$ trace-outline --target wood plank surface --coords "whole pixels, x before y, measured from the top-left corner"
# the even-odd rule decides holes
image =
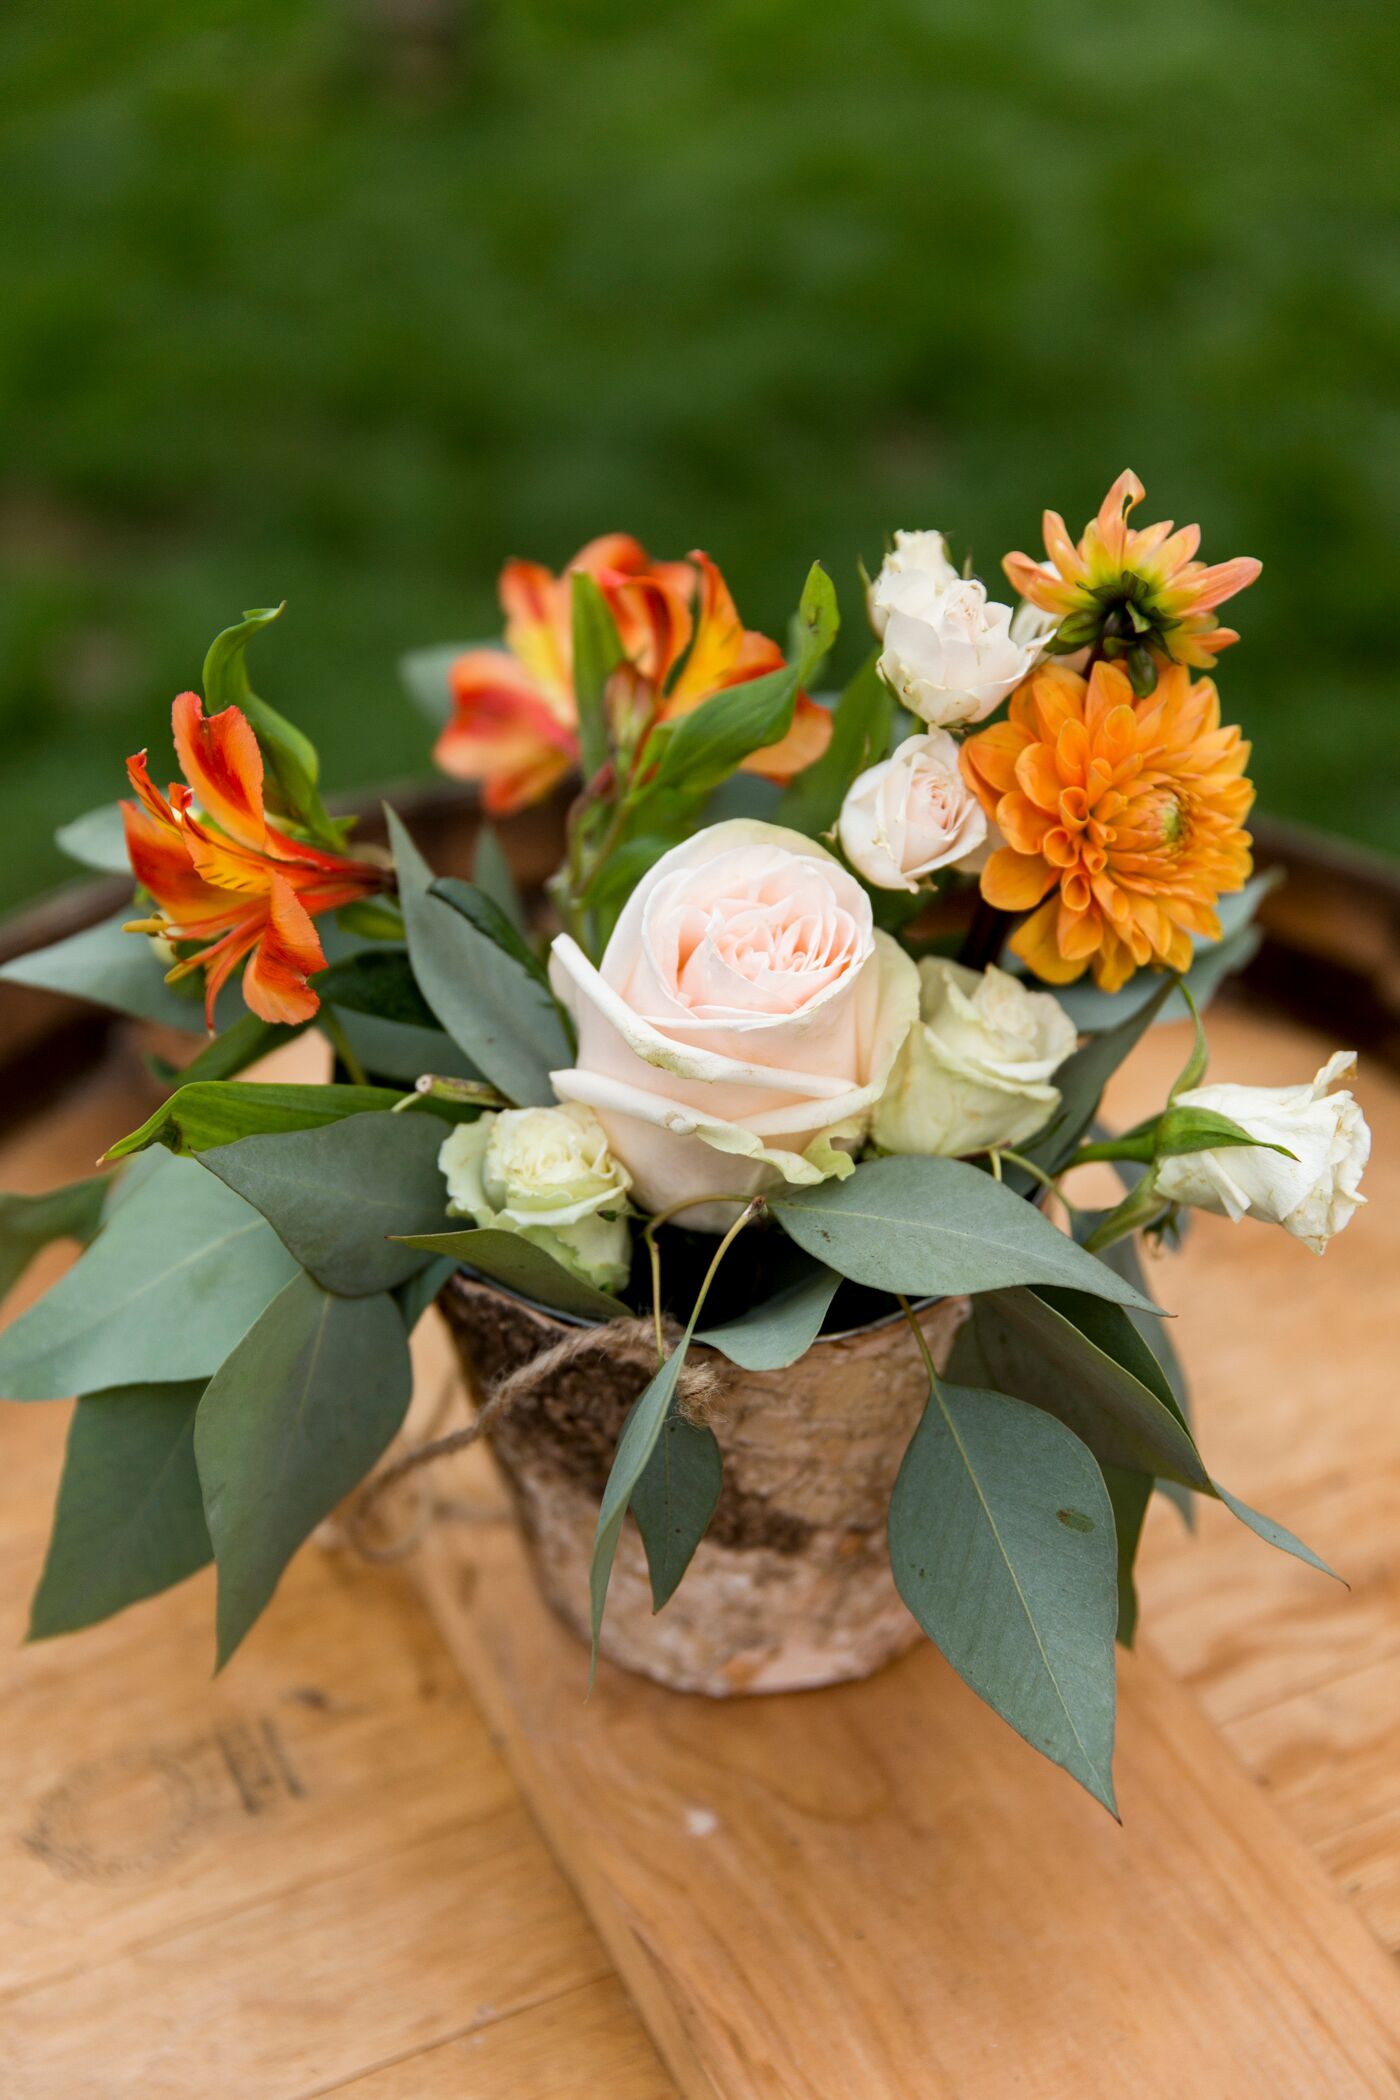
[[[6,2100],[303,2100],[332,2091],[363,2100],[665,2100],[676,2091],[623,1988],[630,1987],[687,2094],[941,2100],[1190,2094],[1193,2100],[1341,2100],[1400,2091],[1392,1972],[1376,1941],[1400,1942],[1400,1778],[1393,1752],[1400,1627],[1391,1323],[1399,1232],[1400,1090],[1363,1074],[1362,1093],[1378,1137],[1370,1208],[1321,1264],[1280,1234],[1204,1221],[1153,1281],[1180,1321],[1205,1447],[1230,1486],[1298,1529],[1353,1582],[1350,1596],[1207,1511],[1193,1540],[1164,1504],[1150,1520],[1143,1575],[1151,1650],[1124,1666],[1119,1768],[1123,1831],[988,1715],[928,1650],[859,1688],[725,1706],[682,1700],[604,1670],[593,1702],[582,1700],[586,1658],[537,1603],[507,1526],[444,1516],[418,1562],[389,1570],[309,1549],[231,1670],[211,1684],[208,1576],[89,1635],[17,1651],[59,1465],[62,1407],[0,1410],[0,1778],[0,2092]],[[0,1154],[0,1186],[42,1187],[87,1169],[103,1143],[146,1111],[130,1055]],[[1298,1079],[1328,1048],[1302,1033],[1225,1011],[1212,1018],[1213,1076]],[[1181,1060],[1180,1032],[1161,1030],[1125,1076],[1114,1112],[1135,1115]],[[482,1505],[494,1491],[472,1466],[441,1503]],[[428,1590],[457,1660],[440,1647],[409,1584]],[[425,1335],[424,1388],[442,1375]]]

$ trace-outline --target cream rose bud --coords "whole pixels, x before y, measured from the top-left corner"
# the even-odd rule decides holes
[[[872,1137],[887,1152],[959,1157],[983,1150],[1021,1145],[1042,1129],[1059,1106],[1060,1094],[1049,1080],[1077,1044],[1075,1025],[1051,993],[1028,991],[1020,980],[992,966],[982,974],[954,962],[928,958],[920,963],[920,1019],[909,1035],[873,1119]]]
[[[892,577],[886,595],[888,608],[878,669],[900,702],[931,726],[942,727],[980,722],[1023,680],[1040,656],[1041,637],[1016,639],[1011,632],[1012,608],[989,598],[983,583],[957,580],[939,589],[923,572],[911,571]]]
[[[1358,1104],[1349,1090],[1331,1094],[1328,1089],[1355,1069],[1355,1053],[1338,1051],[1309,1083],[1283,1088],[1211,1083],[1180,1094],[1175,1106],[1208,1109],[1228,1117],[1265,1146],[1281,1145],[1296,1156],[1291,1159],[1267,1148],[1237,1146],[1179,1155],[1161,1161],[1155,1169],[1157,1193],[1171,1201],[1224,1215],[1237,1222],[1246,1215],[1281,1225],[1320,1254],[1366,1199],[1360,1194],[1361,1175],[1370,1153],[1371,1135]]]
[[[905,739],[890,757],[859,775],[846,795],[837,825],[842,852],[857,872],[878,889],[915,891],[931,873],[975,856],[986,840],[988,820],[960,774],[957,744],[948,732],[939,730]]]
[[[478,1226],[514,1231],[542,1247],[575,1275],[608,1290],[622,1286],[631,1271],[631,1238],[626,1216],[630,1178],[622,1164],[610,1154],[605,1131],[589,1109],[573,1104],[486,1113],[473,1122],[454,1126],[440,1148],[437,1162],[448,1183],[449,1212],[473,1218]]]
[[[883,638],[886,624],[897,590],[896,579],[909,574],[922,575],[938,592],[959,580],[959,573],[948,556],[945,536],[937,530],[898,531],[893,535],[893,545],[867,592],[867,610],[871,625],[878,637]]]
[[[702,1230],[721,1229],[733,1215],[733,1203],[780,1181],[808,1184],[852,1169],[846,1146],[857,1146],[918,1007],[916,967],[892,939],[873,928],[869,894],[831,854],[799,833],[747,819],[710,826],[665,855],[633,890],[598,968],[563,934],[552,944],[551,982],[577,1025],[576,1067],[551,1074],[557,1094],[595,1109],[643,1207],[655,1211],[694,1197],[702,1202],[683,1222]]]

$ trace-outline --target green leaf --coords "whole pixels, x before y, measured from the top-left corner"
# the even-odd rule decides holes
[[[334,1010],[347,1043],[369,1077],[411,1085],[424,1074],[469,1080],[480,1079],[480,1074],[448,1034],[438,1027],[423,1028],[336,1006]]]
[[[696,1338],[716,1349],[742,1368],[753,1371],[781,1369],[801,1359],[816,1340],[841,1279],[834,1269],[816,1264],[802,1279],[723,1326],[702,1330]]]
[[[173,986],[165,983],[165,969],[147,937],[122,930],[137,910],[131,903],[110,918],[54,944],[0,965],[0,980],[50,990],[186,1032],[204,1034],[203,991],[197,972]],[[241,991],[235,979],[221,993],[215,1019],[233,1019],[242,1009]]]
[[[788,784],[774,821],[814,838],[834,827],[847,790],[860,773],[883,758],[888,750],[894,714],[894,699],[877,670],[879,650],[870,655],[840,697],[834,711],[832,736],[825,753]]]
[[[271,799],[323,845],[335,851],[342,848],[350,825],[330,819],[318,789],[320,762],[315,746],[306,735],[251,690],[245,653],[252,638],[281,616],[284,606],[247,611],[242,621],[221,632],[211,645],[202,668],[205,705],[213,713],[233,704],[241,709],[253,728],[270,775]]]
[[[136,1130],[109,1147],[105,1159],[120,1159],[158,1143],[177,1153],[190,1154],[216,1148],[252,1135],[304,1130],[330,1124],[356,1114],[391,1110],[403,1097],[399,1090],[347,1085],[306,1085],[235,1081],[185,1083]]]
[[[458,1265],[451,1258],[442,1257],[433,1261],[403,1284],[396,1287],[392,1294],[403,1318],[406,1330],[411,1334],[424,1313],[428,1310]]]
[[[1206,1470],[1161,1367],[1129,1319],[1076,1291],[1015,1292],[977,1302],[973,1314],[979,1348],[993,1375],[1005,1379],[1020,1397],[1055,1414],[1076,1432],[1105,1467],[1114,1465],[1175,1480],[1219,1500],[1262,1539],[1328,1574],[1334,1574],[1296,1535],[1227,1492]],[[1019,1336],[1019,1350],[1007,1340],[1008,1331]]]
[[[204,1505],[218,1569],[218,1663],[222,1668],[269,1600],[291,1555],[321,1520],[365,1478],[402,1423],[411,1394],[412,1372],[404,1320],[387,1292],[349,1300],[323,1291],[310,1276],[298,1275],[282,1290],[210,1381],[196,1415],[194,1443]]]
[[[711,1522],[724,1484],[719,1444],[708,1427],[690,1422],[672,1403],[653,1451],[633,1490],[629,1505],[640,1529],[647,1558],[654,1610],[659,1612],[674,1594]]]
[[[518,1105],[550,1105],[554,1098],[549,1072],[571,1065],[573,1053],[559,1010],[546,988],[510,951],[442,898],[431,895],[433,877],[397,816],[389,810],[387,816],[398,876],[411,961],[421,991],[442,1024],[478,1070]]]
[[[1253,922],[1261,902],[1284,878],[1281,870],[1274,869],[1251,879],[1240,893],[1220,899],[1218,910],[1222,931],[1220,940],[1193,939],[1196,956],[1184,980],[1200,1012],[1206,1010],[1225,977],[1244,968],[1258,949],[1262,936]],[[1094,1034],[1113,1028],[1132,1015],[1152,997],[1158,981],[1152,972],[1142,969],[1119,993],[1100,992],[1090,981],[1056,989],[1055,995],[1080,1031]],[[1169,1022],[1183,1019],[1188,1008],[1178,992],[1154,1012],[1153,1022]]]
[[[880,1159],[861,1165],[848,1178],[772,1195],[769,1206],[787,1233],[809,1254],[854,1281],[877,1289],[918,1297],[986,1291],[1024,1283],[1059,1283],[1125,1304],[1153,1308],[1131,1285],[1064,1236],[1023,1198],[974,1167],[949,1159],[906,1156]]]
[[[474,866],[475,886],[494,903],[518,933],[524,935],[528,928],[527,914],[506,855],[494,827],[483,823],[478,833]]]
[[[1169,1103],[1174,1103],[1179,1095],[1198,1086],[1205,1077],[1209,1060],[1209,1047],[1200,1010],[1184,977],[1179,992],[1189,1011],[1193,1026],[1193,1044],[1186,1062],[1170,1089]]]
[[[780,741],[790,729],[799,681],[795,667],[786,667],[716,692],[688,713],[668,725],[655,785],[658,790],[683,790],[694,796],[704,795],[724,781],[751,754]]]
[[[572,573],[572,671],[579,726],[582,772],[587,781],[607,762],[610,750],[606,706],[607,683],[625,655],[611,610],[594,576],[578,569]]]
[[[1067,1770],[1116,1816],[1111,1767],[1115,1712],[1114,1632],[1118,1614],[1114,1515],[1102,1477],[1085,1446],[1055,1419],[1007,1395],[938,1382],[901,1466],[890,1503],[889,1534],[894,1580],[914,1617],[965,1681],[1028,1742]]]
[[[972,1315],[976,1336],[989,1375],[1006,1391],[1057,1416],[1087,1445],[1101,1464],[1180,1480],[1200,1492],[1211,1493],[1210,1478],[1188,1431],[1178,1415],[1163,1373],[1125,1312],[1074,1292],[1016,1289],[978,1299]]]
[[[548,993],[548,977],[543,962],[501,907],[483,891],[457,877],[435,878],[429,894],[447,903],[465,918],[471,926],[504,952],[537,984]]]
[[[590,1570],[593,1667],[596,1661],[608,1587],[618,1540],[631,1498],[650,1461],[664,1428],[691,1338],[688,1330],[655,1374],[630,1413],[622,1431],[599,1512]]]
[[[1170,1393],[1176,1413],[1189,1431],[1191,1426],[1188,1382],[1171,1337],[1170,1322],[1128,1308],[1128,1316],[1142,1339],[1150,1349]],[[1136,1235],[1129,1235],[1102,1251],[1098,1256],[1147,1297],[1151,1297]],[[1187,1529],[1193,1531],[1196,1526],[1196,1495],[1180,1482],[1158,1481],[1159,1490],[1173,1503]]]
[[[1135,1561],[1147,1509],[1155,1484],[1151,1476],[1109,1466],[1101,1468],[1114,1515],[1117,1549],[1118,1614],[1116,1636],[1119,1643],[1130,1650],[1134,1644],[1139,1612],[1139,1602],[1134,1573]]]
[[[421,1029],[437,1031],[437,1019],[419,989],[406,951],[399,948],[379,948],[360,951],[329,965],[311,981],[323,999],[339,1012],[363,1014]]]
[[[209,1377],[297,1266],[262,1217],[198,1163],[162,1155],[130,1194],[124,1194],[90,1248],[53,1288],[0,1336],[0,1398],[38,1399],[93,1392],[119,1384],[170,1383]]]
[[[426,1264],[422,1249],[394,1241],[394,1236],[433,1232],[447,1218],[447,1188],[436,1163],[444,1132],[436,1117],[372,1113],[355,1115],[321,1128],[246,1138],[201,1155],[201,1162],[266,1218],[295,1260],[330,1291],[351,1296],[371,1295],[398,1286]]]
[[[142,1384],[108,1390],[80,1399],[74,1410],[47,1558],[31,1609],[28,1639],[44,1639],[91,1625],[190,1576],[212,1558],[193,1446],[194,1417],[205,1384],[199,1380],[172,1384]]]
[[[839,631],[840,615],[834,586],[820,563],[814,562],[808,574],[790,632],[790,649],[799,686],[808,685],[830,652]]]
[[[622,1301],[576,1277],[537,1243],[504,1229],[483,1228],[410,1235],[404,1244],[447,1257],[500,1284],[518,1296],[590,1322],[633,1317]]]
[[[96,1177],[71,1183],[40,1194],[0,1193],[0,1300],[5,1297],[40,1250],[55,1240],[74,1239],[87,1246],[101,1225],[109,1183],[108,1177]]]
[[[55,842],[66,855],[83,865],[107,873],[130,875],[130,863],[127,850],[122,810],[119,802],[111,802],[88,811],[55,831]]]
[[[410,697],[425,717],[438,728],[446,724],[452,712],[452,688],[450,675],[453,664],[468,651],[490,647],[509,660],[508,655],[497,642],[487,643],[460,642],[430,646],[408,652],[400,657],[398,663],[399,677]]]
[[[1162,1158],[1210,1149],[1244,1146],[1270,1149],[1287,1158],[1295,1159],[1296,1155],[1283,1145],[1259,1139],[1227,1117],[1209,1109],[1176,1105],[1163,1112],[1152,1124],[1153,1157]]]
[[[1053,1076],[1062,1103],[1053,1121],[1031,1146],[1022,1148],[1028,1159],[1053,1174],[1072,1156],[1095,1117],[1107,1082],[1129,1055],[1176,988],[1176,978],[1158,979],[1154,989],[1138,1008],[1107,1033],[1093,1037],[1071,1055]]]
[[[310,1021],[292,1025],[268,1023],[249,1011],[213,1038],[174,1078],[181,1085],[228,1080],[276,1048],[294,1039],[312,1025]]]

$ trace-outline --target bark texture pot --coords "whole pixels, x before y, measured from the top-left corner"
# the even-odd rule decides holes
[[[728,1380],[712,1419],[724,1453],[724,1488],[711,1525],[679,1590],[660,1614],[653,1614],[642,1540],[629,1519],[619,1542],[600,1647],[611,1661],[676,1689],[718,1696],[794,1690],[866,1676],[922,1637],[894,1588],[886,1539],[886,1511],[899,1464],[927,1401],[927,1379],[902,1317],[819,1341],[799,1363],[781,1371],[751,1374],[724,1364]],[[588,1639],[589,1567],[599,1505],[623,1421],[650,1376],[646,1368],[609,1353],[606,1328],[596,1343],[499,1418],[487,1432],[512,1498],[542,1593],[578,1637]],[[458,1273],[439,1299],[475,1397],[578,1329],[490,1285]],[[966,1300],[944,1300],[919,1313],[936,1363],[942,1368],[966,1311]],[[715,1365],[725,1360],[697,1346],[694,1352]]]

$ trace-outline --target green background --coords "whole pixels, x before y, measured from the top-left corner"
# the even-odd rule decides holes
[[[831,566],[856,632],[855,564],[895,525],[948,527],[989,576],[1006,547],[1039,551],[1039,509],[1053,503],[1078,527],[1125,464],[1148,483],[1144,518],[1201,519],[1206,558],[1258,554],[1265,576],[1234,608],[1246,639],[1221,665],[1227,712],[1253,736],[1263,805],[1386,846],[1400,836],[1393,665],[1398,525],[1395,9],[1376,0],[1177,0],[1177,5],[813,0],[658,0],[643,13],[592,0],[180,0],[20,0],[0,21],[0,419],[0,905],[59,877],[51,827],[120,790],[122,756],[148,740],[162,778],[170,697],[197,679],[205,643],[247,605],[291,601],[254,658],[262,691],[318,737],[332,789],[424,771],[428,738],[393,674],[404,648],[492,632],[494,573],[507,553],[560,561],[596,530],[629,528],[668,555],[701,543],[724,565],[748,621],[779,632],[814,555]]]

